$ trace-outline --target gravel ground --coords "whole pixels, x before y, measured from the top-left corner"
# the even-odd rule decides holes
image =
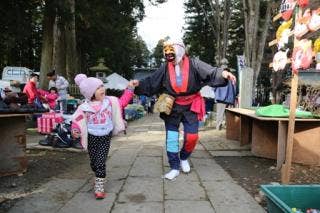
[[[0,212],[5,212],[18,200],[22,198],[32,192],[37,190],[38,187],[56,177],[83,177],[87,175],[90,171],[88,163],[89,162],[88,158],[87,153],[75,153],[67,151],[63,152],[59,151],[28,150],[27,149],[28,167],[28,171],[24,174],[19,176],[15,175],[10,176],[0,177]]]
[[[268,159],[255,157],[215,157],[216,162],[226,170],[232,177],[235,181],[245,189],[264,207],[266,207],[266,203],[265,199],[261,199],[261,195],[259,193],[260,189],[260,185],[264,184],[277,183],[281,182],[281,172],[275,169],[275,160]],[[292,164],[291,179],[291,184],[320,184],[320,167],[314,166],[309,166],[298,164]]]

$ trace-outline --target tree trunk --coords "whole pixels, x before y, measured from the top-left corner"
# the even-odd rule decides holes
[[[231,9],[230,0],[226,0],[223,2],[224,6],[223,22],[221,17],[220,1],[218,0],[208,0],[213,16],[212,20],[206,11],[203,7],[199,0],[195,0],[203,12],[205,17],[209,24],[216,40],[214,42],[216,49],[216,55],[215,59],[216,61],[216,65],[219,66],[221,62],[221,59],[226,57],[226,54],[228,42],[228,32],[230,20],[230,13]]]
[[[40,74],[40,87],[43,88],[47,88],[48,86],[48,81],[46,75],[52,69],[53,51],[53,28],[55,20],[55,13],[53,5],[53,1],[46,0],[45,5],[44,15],[43,28],[43,38],[41,55]]]
[[[69,19],[66,23],[66,34],[65,32],[66,38],[66,76],[69,82],[73,82],[74,77],[77,72],[77,55],[76,42],[75,21],[75,0],[67,0],[67,4],[71,14],[71,19]]]
[[[256,82],[260,72],[261,66],[267,34],[270,22],[271,16],[271,10],[272,0],[268,0],[268,4],[266,14],[264,26],[260,36],[258,36],[259,25],[260,15],[260,1],[252,0],[243,0],[244,9],[245,29],[245,48],[244,53],[246,62],[246,66],[253,68],[253,85],[252,96],[254,99],[255,95]]]
[[[260,1],[254,1],[252,2],[253,7],[251,17],[254,28],[252,30],[252,38],[250,38],[252,42],[251,61],[251,65],[253,69],[255,76],[256,71],[257,59],[258,40],[259,23],[260,17]],[[255,84],[253,84],[253,87],[255,87]]]
[[[55,55],[54,53],[55,59],[55,63],[53,64],[57,74],[64,76],[66,76],[66,51],[65,32],[65,26],[58,18],[56,22],[56,26],[55,41],[56,39],[55,46]]]
[[[231,7],[230,3],[232,3],[228,0],[226,0],[224,3],[224,18],[222,26],[223,30],[223,35],[222,33],[223,41],[223,45],[222,49],[221,58],[226,58],[226,53],[228,45],[229,34],[228,31],[231,17],[230,10],[231,12]]]
[[[218,33],[216,29],[215,31],[216,27],[214,26],[214,22],[212,21],[211,20],[205,9],[204,9],[199,0],[196,0],[197,3],[199,7],[202,11],[204,14],[205,18],[208,22],[213,32],[215,37],[217,37],[217,33]]]
[[[271,13],[272,1],[269,1],[268,4],[266,14],[265,21],[262,32],[260,37],[259,46],[258,44],[257,58],[255,63],[253,81],[253,85],[255,85],[257,81],[261,68],[262,61],[264,53],[264,50],[266,42],[268,31],[270,25],[271,17]]]
[[[245,37],[246,38],[245,41],[244,54],[246,62],[246,66],[250,67],[249,53],[250,51],[249,47],[250,47],[249,43],[249,39],[247,39],[249,35],[249,28],[248,30],[249,22],[249,9],[246,0],[243,0],[244,21]]]
[[[216,46],[216,65],[219,66],[220,66],[221,58],[221,50],[222,46],[221,35],[221,16],[220,18],[221,12],[219,2],[218,0],[215,0],[215,4],[213,4],[212,0],[208,0],[209,3],[211,8],[214,20],[214,24],[216,29],[216,42],[215,40]]]

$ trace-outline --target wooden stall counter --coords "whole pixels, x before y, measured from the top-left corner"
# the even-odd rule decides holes
[[[240,141],[240,145],[251,143],[251,151],[256,156],[274,159],[277,159],[277,168],[280,169],[285,159],[286,145],[288,129],[288,118],[266,117],[257,117],[254,110],[238,108],[232,108],[230,109],[226,109],[226,135],[227,139],[237,140]],[[311,165],[320,165],[320,119],[295,119],[294,143],[293,150],[293,162]]]
[[[27,159],[25,149],[26,151],[26,124],[25,117],[32,114],[0,114],[0,176],[12,175],[13,174],[19,174],[27,171]]]

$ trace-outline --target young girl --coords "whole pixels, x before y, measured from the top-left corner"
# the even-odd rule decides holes
[[[81,94],[86,98],[85,102],[79,106],[73,116],[72,129],[72,135],[76,138],[81,137],[81,143],[84,149],[87,149],[90,157],[90,165],[95,175],[95,184],[94,191],[96,199],[103,199],[105,196],[104,187],[104,183],[106,175],[106,159],[109,151],[111,136],[116,134],[125,129],[125,125],[122,116],[122,110],[131,100],[133,96],[134,84],[130,80],[128,87],[120,98],[105,95],[105,89],[102,81],[99,79],[91,77],[87,78],[87,76],[83,74],[78,74],[75,78],[75,83],[79,86]]]
[[[56,87],[51,87],[49,90],[49,91],[44,90],[40,89],[38,89],[38,92],[41,96],[48,104],[51,110],[54,110],[56,107],[58,96],[58,91]]]

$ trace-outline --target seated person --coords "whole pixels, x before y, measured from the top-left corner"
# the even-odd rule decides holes
[[[40,98],[38,93],[36,85],[38,81],[38,75],[34,73],[32,73],[29,80],[26,84],[23,90],[23,94],[24,93],[27,95],[28,99],[28,104],[33,105],[34,105],[37,98],[39,99]]]
[[[22,105],[27,103],[27,98],[26,94],[18,92],[14,92],[8,87],[7,87],[1,91],[1,95],[2,101],[3,99],[6,104],[13,104],[11,103],[18,104],[22,104]]]

